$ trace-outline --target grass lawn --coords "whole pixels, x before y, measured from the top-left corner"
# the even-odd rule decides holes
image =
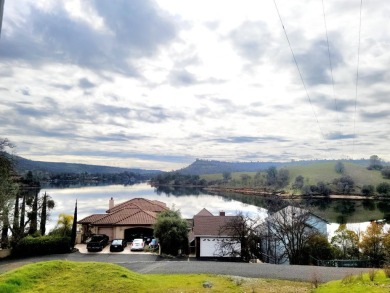
[[[0,292],[75,292],[79,293],[88,292],[311,292],[311,283],[301,282],[234,277],[200,274],[178,275],[165,275],[139,274],[128,270],[120,266],[106,263],[88,262],[54,261],[48,261],[27,265],[0,275]],[[211,283],[213,288],[203,288],[205,282]]]
[[[374,274],[373,280],[370,280],[369,274],[364,274],[353,276],[351,275],[347,276],[342,280],[332,281],[325,284],[320,285],[318,289],[314,292],[319,293],[325,292],[330,293],[353,293],[373,293],[390,292],[390,278],[386,278],[384,271],[380,270],[376,271],[372,270],[370,273]]]

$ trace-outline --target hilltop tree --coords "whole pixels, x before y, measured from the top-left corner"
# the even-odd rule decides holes
[[[345,170],[345,168],[344,164],[340,161],[338,161],[335,166],[335,171],[338,173],[343,174]]]
[[[286,169],[281,169],[278,171],[277,178],[277,186],[281,188],[285,187],[288,184],[289,180],[289,171]]]
[[[289,176],[289,171],[286,169],[281,169],[278,171],[276,167],[272,166],[266,170],[266,185],[271,186],[276,188],[280,188],[284,187],[288,184]]]
[[[292,186],[294,190],[301,190],[303,188],[304,184],[304,177],[302,175],[298,175],[295,179],[295,181]]]
[[[266,171],[266,183],[268,186],[272,186],[276,185],[277,181],[277,176],[278,172],[276,168],[277,167],[271,166]]]
[[[222,173],[224,181],[228,181],[232,178],[231,173],[232,172],[223,172],[223,175]]]
[[[181,218],[180,212],[177,210],[167,210],[169,211],[164,211],[158,214],[156,223],[154,225],[154,236],[159,239],[161,246],[161,252],[164,253],[176,256],[179,250],[186,250],[188,245],[187,234],[187,222]]]
[[[368,169],[373,170],[381,170],[383,168],[382,161],[377,155],[372,155],[369,160],[370,162]]]

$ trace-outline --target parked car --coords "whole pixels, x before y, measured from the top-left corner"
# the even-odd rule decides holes
[[[87,244],[87,248],[88,252],[95,251],[102,251],[107,244],[108,244],[109,238],[107,235],[103,234],[96,234],[92,236],[90,241]]]
[[[143,250],[144,248],[144,243],[143,239],[134,239],[132,243],[131,248],[132,251],[137,250]]]
[[[127,245],[127,241],[124,239],[114,239],[111,244],[110,247],[110,252],[123,251],[124,249]]]
[[[152,239],[150,243],[149,242],[149,247],[152,249],[157,249],[159,245],[158,242],[158,240],[156,239]]]

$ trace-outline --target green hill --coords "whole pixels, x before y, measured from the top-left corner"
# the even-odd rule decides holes
[[[327,163],[331,164],[335,164],[338,160],[304,160],[300,161],[280,162],[227,162],[212,160],[206,160],[198,159],[188,166],[176,171],[182,174],[195,175],[218,174],[218,173],[229,172],[233,173],[240,172],[256,172],[264,170],[272,166],[274,166],[278,168],[282,167],[293,166],[308,166],[314,164]],[[364,166],[368,166],[369,160],[362,159],[360,160],[352,160],[344,161]]]
[[[309,165],[303,166],[288,166],[284,168],[289,170],[290,178],[290,183],[291,185],[299,174],[305,178],[305,185],[317,184],[320,180],[326,183],[331,183],[334,179],[345,175],[349,175],[354,181],[356,186],[361,187],[362,185],[366,185],[370,184],[375,186],[380,183],[386,180],[382,176],[380,171],[374,170],[368,170],[367,167],[356,163],[344,162],[345,170],[342,175],[335,171],[335,162],[326,162],[322,163],[314,163]]]
[[[35,161],[31,160],[18,156],[12,156],[18,173],[22,174],[28,171],[44,172],[55,173],[74,173],[79,174],[83,173],[98,174],[113,174],[125,172],[131,172],[139,174],[152,174],[159,173],[162,171],[154,170],[147,170],[136,168],[125,168],[106,166],[93,165],[72,163],[56,162],[51,162]]]
[[[297,165],[291,164],[283,166],[279,166],[278,169],[287,169],[289,172],[289,181],[288,186],[284,189],[289,192],[290,192],[296,177],[300,175],[304,177],[304,185],[315,185],[320,181],[331,184],[335,178],[338,178],[344,176],[350,176],[354,182],[358,193],[360,192],[360,188],[364,185],[371,185],[376,186],[382,182],[390,182],[390,179],[384,179],[380,171],[376,170],[368,170],[366,165],[349,161],[343,162],[345,169],[342,175],[335,171],[335,166],[338,161],[320,161],[322,162],[312,161],[311,163],[307,163],[304,165]],[[251,179],[248,187],[255,187],[254,179],[257,172],[233,172],[231,175],[232,180],[240,181],[243,174],[249,175]],[[202,175],[200,176],[208,181],[222,180],[223,178],[222,173],[217,173],[213,174],[208,174]],[[263,177],[265,177],[266,171],[261,171]]]

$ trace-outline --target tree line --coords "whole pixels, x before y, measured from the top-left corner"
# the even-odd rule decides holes
[[[7,151],[11,150],[14,146],[7,138],[0,138],[0,223],[1,235],[0,244],[1,248],[16,247],[24,239],[31,237],[37,237],[47,235],[46,226],[50,211],[55,207],[55,203],[48,193],[41,194],[41,183],[39,179],[35,177],[31,171],[27,172],[24,176],[20,176],[15,170],[15,162]],[[62,220],[68,216],[61,214],[57,226],[49,234],[53,236],[71,236],[71,227],[69,227],[68,222],[73,219],[73,215],[66,223]]]

